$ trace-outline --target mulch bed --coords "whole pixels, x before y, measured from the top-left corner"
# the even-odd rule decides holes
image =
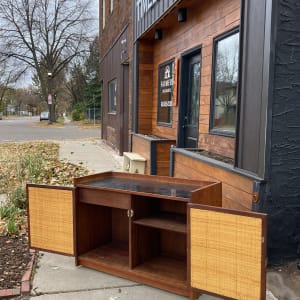
[[[31,258],[31,255],[29,251],[27,234],[23,234],[15,237],[4,236],[0,236],[0,290],[5,289],[20,288],[21,284],[22,277],[26,270],[29,262]]]

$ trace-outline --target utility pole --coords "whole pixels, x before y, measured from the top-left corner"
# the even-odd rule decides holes
[[[52,86],[52,76],[53,76],[52,72],[49,72],[47,73],[48,77],[48,100],[49,114],[49,118],[48,123],[51,124],[54,118],[53,117],[53,113],[52,109],[53,103]]]
[[[95,125],[95,96],[93,93],[93,98],[94,112],[94,127]]]

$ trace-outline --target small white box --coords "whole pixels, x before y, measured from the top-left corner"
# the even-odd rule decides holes
[[[123,171],[126,172],[133,173],[144,174],[145,172],[146,159],[141,156],[141,155],[137,153],[127,152],[123,152],[123,158],[124,156],[123,163]]]

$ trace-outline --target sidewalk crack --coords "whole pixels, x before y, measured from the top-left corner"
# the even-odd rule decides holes
[[[133,287],[142,286],[142,284],[140,284],[136,283],[138,284],[125,285],[119,286],[121,285],[113,286],[98,288],[80,289],[79,289],[63,291],[44,292],[35,291],[31,294],[29,295],[32,297],[37,297],[43,295],[55,295],[71,293],[76,293],[94,291],[109,290],[118,289],[118,292],[121,293],[121,289],[124,288],[129,288]]]

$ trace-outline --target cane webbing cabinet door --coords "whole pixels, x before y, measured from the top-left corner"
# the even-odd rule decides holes
[[[266,215],[250,212],[233,211],[226,209],[189,204],[190,235],[189,239],[190,247],[190,283],[192,290],[202,293],[216,295],[232,299],[262,300],[266,297],[265,263],[266,249]]]
[[[55,187],[29,184],[28,183],[27,188],[29,224],[29,237],[30,247],[32,248],[54,252],[69,255],[74,255],[74,215],[73,188],[65,187]]]

